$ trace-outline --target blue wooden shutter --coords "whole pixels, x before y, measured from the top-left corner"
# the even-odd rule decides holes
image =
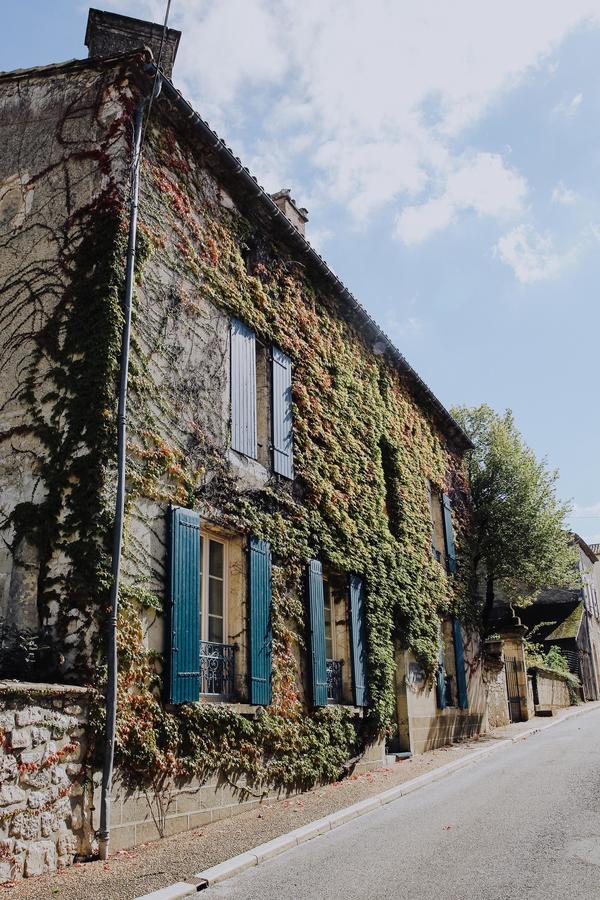
[[[455,655],[456,671],[459,707],[463,709],[468,709],[468,697],[464,653],[464,648],[462,630],[460,622],[455,616],[453,619],[453,631]]]
[[[349,584],[350,619],[352,671],[353,677],[353,697],[355,706],[364,706],[368,705],[366,680],[367,664],[367,658],[364,585],[363,580],[359,576],[349,575]]]
[[[436,695],[437,705],[439,709],[445,709],[446,705],[446,689],[445,676],[444,655],[443,632],[442,628],[440,627],[439,639],[438,668],[436,674]]]
[[[272,430],[273,452],[273,471],[289,479],[293,479],[293,439],[292,414],[291,361],[288,356],[276,347],[272,347]]]
[[[231,345],[230,349],[231,361],[231,415],[232,449],[252,458],[257,459],[256,399],[256,352],[254,332],[237,319],[231,319]]]
[[[169,678],[166,686],[167,700],[172,703],[182,703],[199,700],[200,628],[200,595],[201,547],[199,514],[193,511],[175,507],[170,509],[169,546],[170,584],[170,617],[168,634],[170,641],[170,657]]]
[[[322,566],[321,562],[317,560],[311,560],[308,565],[308,582],[310,633],[313,702],[315,706],[327,706],[327,683],[325,637],[324,592]]]
[[[442,499],[445,545],[448,571],[452,574],[456,572],[457,565],[454,538],[454,534],[452,522],[452,507],[450,499],[447,494],[443,494]]]
[[[249,542],[249,614],[250,636],[250,703],[260,705],[269,705],[272,699],[272,637],[271,614],[272,598],[271,557],[270,544],[251,535]]]

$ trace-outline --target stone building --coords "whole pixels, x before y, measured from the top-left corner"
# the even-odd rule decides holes
[[[116,403],[123,318],[122,306],[136,110],[147,117],[142,151],[130,370],[124,568],[117,631],[119,655],[117,758],[111,848],[133,844],[231,814],[260,798],[335,778],[350,767],[381,764],[384,734],[398,725],[396,745],[417,751],[482,730],[486,714],[476,633],[469,629],[463,557],[470,516],[463,457],[470,443],[448,412],[304,237],[307,214],[285,189],[270,197],[171,84],[179,34],[169,29],[159,76],[154,63],[163,30],[154,24],[91,10],[86,37],[90,58],[0,75],[0,221],[2,302],[0,408],[1,527],[0,584],[4,677],[87,687],[83,733],[93,779],[76,830],[66,812],[46,838],[35,814],[27,840],[13,828],[11,815],[1,818],[14,878],[27,871],[28,842],[54,841],[55,849],[31,852],[46,865],[93,844],[97,813],[105,664],[104,649],[116,480]],[[12,692],[11,709],[35,702]],[[27,736],[31,746],[45,745],[50,735]],[[25,785],[18,810],[30,807]],[[10,744],[11,716],[3,725]]]
[[[577,534],[573,536],[578,558],[578,583],[567,589],[549,589],[541,593],[532,605],[520,611],[520,616],[527,629],[527,635],[532,641],[542,644],[546,650],[556,645],[568,662],[570,671],[581,680],[583,700],[600,700],[600,610],[598,598],[600,591],[600,562],[591,547]]]

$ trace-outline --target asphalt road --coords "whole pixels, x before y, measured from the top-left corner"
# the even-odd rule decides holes
[[[358,819],[202,893],[206,900],[225,898],[232,900],[339,900],[498,900],[600,900],[600,711],[592,711],[549,729],[423,789]]]

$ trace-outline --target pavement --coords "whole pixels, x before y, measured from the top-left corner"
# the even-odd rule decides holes
[[[600,899],[600,717],[597,705],[587,714],[567,718],[558,725],[479,760],[478,764],[462,768],[451,775],[366,814],[286,853],[206,889],[205,900],[281,900],[340,900],[384,900],[533,900],[555,900],[559,898]]]

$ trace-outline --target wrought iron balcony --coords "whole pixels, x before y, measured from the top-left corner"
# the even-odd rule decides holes
[[[200,693],[224,696],[232,696],[234,687],[234,645],[217,643],[205,641],[200,641]]]
[[[342,703],[342,669],[343,661],[327,659],[326,662],[327,688],[327,698],[329,703]]]

